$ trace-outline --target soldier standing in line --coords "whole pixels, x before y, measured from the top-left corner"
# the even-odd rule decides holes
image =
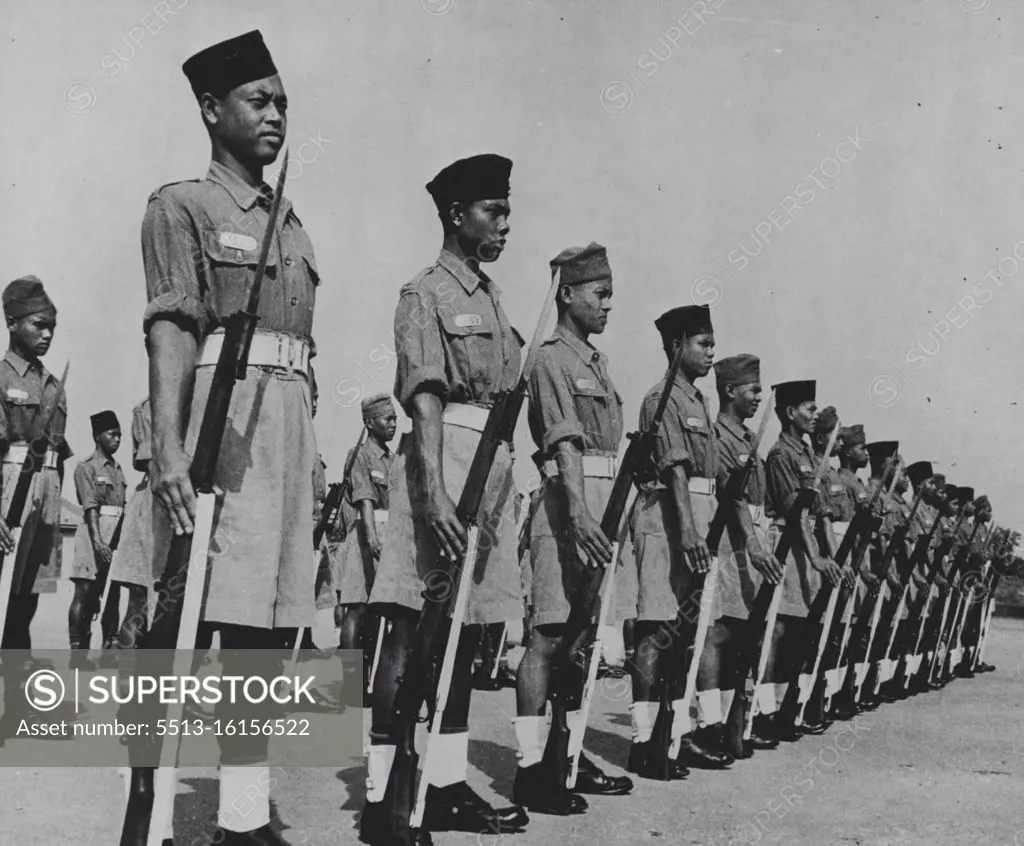
[[[75,467],[74,478],[77,498],[83,509],[83,521],[76,532],[74,562],[70,577],[74,584],[74,592],[68,613],[69,639],[72,653],[71,666],[80,669],[85,667],[91,636],[92,620],[102,601],[102,584],[109,578],[116,531],[122,518],[126,496],[126,481],[120,464],[113,458],[121,443],[121,428],[115,413],[108,410],[92,415],[90,419],[96,449]],[[112,649],[120,620],[116,599],[117,593],[111,584],[111,590],[101,621],[104,651]]]
[[[361,817],[361,836],[369,843],[381,842],[390,817],[382,801],[396,750],[391,743],[393,705],[424,600],[424,589],[444,589],[437,579],[446,575],[442,557],[457,561],[465,551],[466,533],[455,508],[496,392],[515,388],[519,378],[521,337],[513,330],[499,302],[500,290],[482,268],[500,257],[510,230],[509,177],[512,161],[498,155],[486,154],[460,160],[445,168],[427,185],[441,221],[443,241],[438,259],[402,288],[395,316],[397,364],[395,395],[412,422],[412,432],[404,438],[392,467],[388,529],[369,602],[393,623],[384,643],[374,687],[366,804]],[[454,830],[510,832],[525,827],[529,816],[518,806],[495,809],[468,786],[468,723],[472,684],[472,666],[484,625],[517,618],[522,609],[510,450],[501,444],[489,477],[479,525],[488,527],[485,555],[465,566],[473,582],[440,736],[436,738],[423,826],[414,836],[426,843],[429,831]]]
[[[361,408],[362,418],[367,434],[352,461],[348,481],[347,498],[357,514],[345,551],[345,559],[341,564],[341,579],[338,585],[338,604],[343,609],[340,624],[339,646],[343,649],[363,650],[364,676],[370,672],[380,620],[368,612],[367,605],[374,581],[389,518],[389,479],[394,455],[388,445],[394,438],[397,426],[397,415],[391,396],[386,393],[362,399]]]
[[[790,544],[785,566],[782,595],[776,626],[775,662],[771,662],[772,675],[765,680],[775,682],[777,702],[783,702],[789,685],[798,683],[801,656],[806,652],[805,643],[813,635],[808,630],[808,613],[824,577],[834,586],[840,584],[840,570],[832,559],[821,554],[812,528],[820,510],[820,498],[818,492],[809,487],[815,477],[815,461],[805,437],[813,434],[817,415],[816,384],[812,379],[776,384],[776,413],[782,426],[779,439],[769,452],[766,461],[766,512],[773,522],[769,529],[769,546],[775,549],[784,530],[790,532]],[[791,741],[807,733],[822,733],[824,726],[798,728],[795,724],[797,708],[781,709],[763,724],[777,739]],[[797,501],[804,502],[799,524],[787,526],[787,518]],[[795,696],[789,700],[795,705]]]
[[[617,472],[616,457],[623,426],[621,400],[608,373],[607,358],[590,343],[590,336],[605,332],[614,286],[605,248],[593,242],[586,247],[566,249],[551,261],[552,268],[562,270],[557,298],[558,324],[553,334],[542,345],[530,378],[529,429],[544,461],[544,479],[530,524],[530,545],[532,611],[529,644],[518,668],[516,734],[520,752],[512,798],[529,810],[558,815],[584,812],[588,803],[576,793],[623,795],[632,790],[632,780],[605,775],[583,752],[574,792],[569,794],[542,762],[548,720],[544,715],[552,685],[551,662],[565,634],[565,625],[587,567],[611,567],[612,541],[603,534],[599,522]],[[572,736],[570,743],[582,744],[585,726],[579,724],[577,711],[567,719]]]
[[[702,714],[724,714],[725,731],[721,743],[723,750],[738,758],[749,758],[755,750],[773,749],[780,744],[777,740],[761,737],[754,731],[746,744],[743,738],[747,710],[750,705],[746,690],[746,679],[738,676],[737,663],[741,652],[758,648],[762,633],[751,628],[749,618],[757,594],[764,580],[776,585],[782,581],[782,567],[767,544],[764,514],[765,472],[763,460],[756,456],[745,485],[741,490],[738,483],[753,449],[755,436],[744,423],[756,415],[761,403],[760,361],[755,355],[743,354],[717,361],[714,366],[720,408],[715,424],[717,439],[717,489],[720,506],[730,509],[719,549],[718,616],[710,628],[698,676],[698,698]],[[720,691],[720,703],[711,702],[705,690],[714,693]]]
[[[679,619],[683,603],[692,604],[694,576],[710,572],[713,557],[706,544],[707,529],[715,510],[716,436],[706,399],[694,383],[711,371],[715,344],[710,309],[705,306],[682,306],[666,312],[655,321],[666,357],[672,362],[680,345],[684,346],[681,363],[655,443],[651,466],[640,477],[655,481],[646,485],[637,509],[635,550],[638,578],[636,653],[632,667],[633,703],[630,708],[634,733],[627,768],[642,777],[656,777],[652,762],[663,754],[650,746],[664,691],[672,707],[670,779],[686,778],[689,763],[709,768],[721,768],[733,763],[732,755],[701,749],[691,736],[685,745],[682,739],[691,732],[691,717],[684,707],[686,650],[665,648],[681,635]],[[639,427],[646,431],[665,386],[663,378],[647,392],[641,409]],[[673,651],[681,659],[672,667]]]
[[[178,536],[193,531],[195,496],[188,472],[224,335],[219,321],[247,305],[243,299],[256,271],[274,192],[263,180],[264,169],[275,161],[285,141],[288,100],[279,74],[259,32],[255,30],[200,51],[183,64],[211,142],[212,161],[204,179],[168,184],[150,196],[141,230],[148,299],[143,322],[149,359],[153,428],[152,491],[162,508],[154,510],[155,555],[165,556],[171,531]],[[319,276],[312,245],[288,199],[284,198],[276,221],[245,379],[235,385],[214,481],[223,492],[216,515],[204,619],[218,627],[226,674],[243,649],[278,649],[284,629],[313,624],[313,574],[310,567],[312,474],[316,453],[310,386],[311,327]],[[285,842],[270,827],[269,778],[265,738],[220,736],[220,815],[214,841],[227,846],[276,846]],[[133,769],[131,791],[152,791],[152,770]],[[232,806],[250,809],[243,817]],[[228,529],[222,542],[217,528]]]
[[[67,416],[66,396],[60,391],[59,381],[40,363],[50,347],[56,325],[56,308],[36,276],[25,276],[11,282],[2,293],[2,305],[10,337],[8,349],[0,363],[0,441],[2,451],[3,514],[7,513],[20,471],[29,455],[30,440],[37,434],[45,436],[49,444],[44,454],[30,456],[43,464],[35,478],[23,513],[21,538],[15,556],[9,608],[0,646],[5,650],[31,650],[30,627],[46,582],[52,582],[59,571],[61,491],[64,463],[73,454],[64,438]],[[0,743],[15,732],[22,715],[29,715],[21,686],[29,670],[28,664],[17,664],[11,655],[4,659],[5,688],[3,716],[0,720]],[[4,520],[0,518],[0,549],[6,554],[14,553],[11,532]],[[52,415],[45,432],[36,433],[35,426]]]

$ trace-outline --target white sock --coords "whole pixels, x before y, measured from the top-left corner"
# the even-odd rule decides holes
[[[423,773],[431,786],[444,787],[467,780],[468,768],[468,731],[450,734],[440,734],[432,740],[433,748],[429,749],[430,765],[430,773]]]
[[[703,691],[697,691],[696,697],[699,708],[699,725],[703,727],[716,725],[723,722],[722,692],[718,689]]]
[[[650,741],[659,708],[659,702],[638,701],[630,705],[630,710],[633,732],[633,742],[642,743]]]
[[[396,747],[392,745],[376,745],[370,744],[367,759],[366,802],[378,803],[383,799],[396,751]]]
[[[264,764],[252,766],[221,766],[219,776],[219,805],[218,824],[225,830],[235,832],[248,832],[269,824],[270,818],[269,795],[269,766]]]
[[[759,684],[755,693],[758,703],[758,712],[765,715],[773,714],[777,711],[778,703],[775,683],[768,682]]]
[[[513,719],[514,729],[519,748],[519,768],[526,768],[539,763],[542,759],[548,733],[547,729],[548,721],[545,716],[520,716]]]
[[[679,699],[672,702],[673,712],[673,721],[671,729],[671,738],[675,747],[679,738],[693,730],[694,726],[694,721],[689,713],[683,709],[684,700]]]
[[[583,720],[582,711],[569,711],[566,715],[568,728],[570,733],[568,745],[568,750],[570,757],[582,752],[583,742],[586,726]]]
[[[734,700],[735,694],[735,690],[722,690],[720,693],[720,699],[721,715],[729,715]],[[723,717],[723,723],[725,718]]]
[[[784,701],[789,685],[786,683],[775,683],[774,686],[776,702],[780,704]]]

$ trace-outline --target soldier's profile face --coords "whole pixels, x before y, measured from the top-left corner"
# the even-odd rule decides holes
[[[814,430],[814,425],[817,419],[817,407],[815,401],[807,401],[797,406],[791,407],[791,419],[798,430],[805,434],[812,434]]]
[[[279,76],[275,75],[238,86],[220,98],[204,97],[203,108],[212,132],[228,151],[242,162],[268,165],[275,160],[285,140],[287,128],[287,97]]]
[[[7,325],[12,337],[21,351],[40,357],[46,354],[51,344],[56,324],[56,315],[51,309],[18,319],[8,320]]]
[[[568,306],[567,311],[570,319],[586,334],[602,334],[606,327],[609,313],[612,307],[613,284],[611,280],[601,280],[573,286],[566,286],[563,290],[567,291]]]
[[[457,212],[456,231],[459,242],[464,254],[486,263],[497,260],[504,248],[510,230],[509,219],[511,212],[510,205],[507,199],[484,199],[461,206]]]
[[[706,376],[711,369],[714,359],[715,340],[713,332],[685,336],[681,342],[683,346],[682,361],[682,367],[684,371],[694,378]]]
[[[761,403],[762,387],[759,381],[735,387],[734,392],[734,406],[738,414],[746,420],[755,416]]]
[[[849,448],[847,452],[851,465],[854,469],[858,469],[867,466],[869,462],[869,455],[865,444],[859,443],[854,446]]]
[[[372,418],[368,424],[372,433],[376,435],[385,442],[389,442],[394,438],[397,427],[397,415],[393,410],[387,413]]]

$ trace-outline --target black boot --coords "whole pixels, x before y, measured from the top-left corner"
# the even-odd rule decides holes
[[[641,743],[633,743],[630,750],[627,767],[628,771],[647,779],[665,781],[685,779],[690,773],[685,763],[667,756],[664,762],[651,761],[652,740]]]
[[[583,813],[589,805],[583,797],[570,792],[562,785],[557,784],[550,770],[541,762],[525,768],[521,767],[517,768],[512,794],[513,801],[531,812],[559,816],[564,816]]]
[[[681,745],[678,760],[693,768],[718,770],[728,768],[735,760],[733,756],[721,749],[721,743],[712,726],[707,728],[698,729],[689,735],[684,735]]]
[[[750,706],[749,698],[741,691],[736,691],[734,695],[726,721],[723,736],[723,749],[730,754],[737,760],[749,758],[753,755],[754,748],[752,744],[745,742],[743,737]]]
[[[431,831],[464,831],[479,834],[483,833],[504,834],[521,832],[530,820],[523,807],[518,804],[502,808],[494,808],[462,781],[443,787],[430,786],[427,790],[423,827]]]
[[[576,782],[572,792],[593,795],[616,796],[627,795],[633,790],[633,780],[625,776],[621,777],[610,776],[603,771],[581,751],[580,755]]]
[[[224,846],[288,846],[288,843],[275,833],[268,824],[254,830],[245,832],[234,832],[219,828],[215,831],[212,842]]]
[[[401,835],[395,834],[388,807],[382,802],[366,802],[360,815],[359,825],[361,841],[372,846],[432,846],[432,838],[429,832],[424,829],[408,829]]]

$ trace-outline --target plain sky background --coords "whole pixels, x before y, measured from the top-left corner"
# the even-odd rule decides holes
[[[1022,376],[1021,310],[1024,249],[1022,113],[1024,6],[1005,0],[924,0],[904,3],[783,0],[469,2],[465,0],[350,0],[346,2],[26,2],[5,2],[2,13],[3,175],[0,197],[3,283],[27,272],[41,276],[59,307],[58,333],[46,363],[56,373],[71,359],[69,440],[80,458],[92,451],[88,414],[112,406],[128,428],[131,408],[148,390],[141,321],[145,301],[139,233],[147,196],[161,184],[204,175],[210,148],[181,64],[194,51],[253,28],[261,29],[289,94],[291,163],[287,191],[315,246],[322,279],[315,319],[321,401],[316,427],[332,481],[360,427],[358,398],[394,386],[392,320],[399,287],[437,256],[441,230],[424,183],[455,158],[493,150],[513,159],[510,247],[488,271],[504,290],[504,307],[525,337],[533,330],[549,279],[548,261],[566,246],[598,241],[607,246],[617,291],[608,331],[595,343],[606,352],[632,428],[642,396],[666,365],[651,321],[666,308],[693,301],[712,302],[719,358],[745,351],[761,356],[764,383],[815,377],[820,405],[836,404],[844,423],[864,422],[870,440],[899,438],[906,460],[931,459],[952,481],[991,495],[998,523],[1018,526],[1024,499],[1017,462],[1024,407],[1017,404]],[[522,459],[532,451],[523,419],[518,440]],[[128,439],[119,458],[133,482]],[[532,467],[526,459],[516,474],[525,487]],[[700,384],[714,403],[713,376]]]

